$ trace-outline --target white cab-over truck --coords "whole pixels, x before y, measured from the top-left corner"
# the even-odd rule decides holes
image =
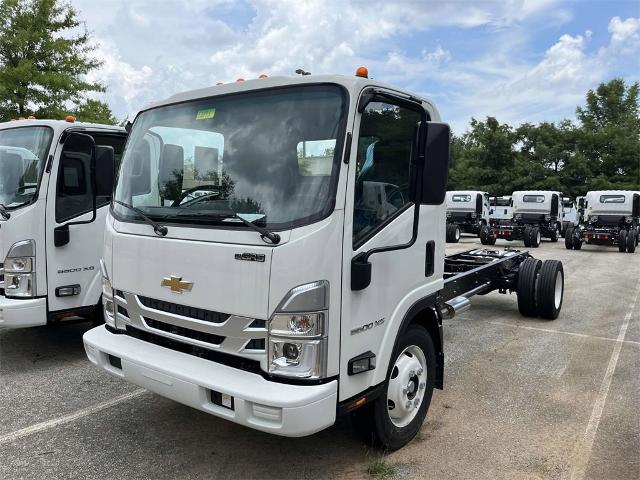
[[[562,197],[562,202],[563,216],[561,236],[565,237],[564,236],[566,231],[569,227],[574,228],[579,225],[580,221],[580,214],[578,205],[575,200],[573,200],[569,197]]]
[[[508,196],[498,196],[490,197],[490,222],[496,220],[498,221],[503,220],[512,220],[513,215],[512,199],[510,195]]]
[[[564,214],[561,204],[562,193],[555,191],[516,191],[512,193],[513,216],[510,220],[493,220],[491,227],[491,235],[497,238],[508,240],[523,240],[525,247],[537,248],[540,244],[543,237],[548,238],[553,242],[557,242],[561,235]]]
[[[434,388],[442,388],[444,363],[442,317],[468,307],[468,296],[493,290],[517,291],[520,309],[524,314],[556,318],[562,303],[563,272],[560,262],[539,262],[524,252],[469,251],[445,259],[445,198],[450,132],[432,102],[365,77],[311,76],[273,77],[232,83],[179,94],[145,109],[135,119],[124,154],[107,223],[103,264],[103,292],[106,324],[86,332],[83,338],[89,360],[112,374],[184,404],[255,429],[286,436],[310,435],[335,423],[337,413],[349,413],[365,437],[393,450],[409,442],[424,421]],[[371,185],[385,185],[385,195],[371,195]]]
[[[102,292],[99,262],[102,252],[104,226],[113,187],[114,161],[122,154],[127,134],[123,128],[95,124],[74,123],[69,116],[67,121],[25,120],[0,123],[0,279],[0,327],[22,328],[81,318],[99,320],[102,316],[101,296]]]
[[[640,233],[640,191],[609,190],[605,191],[588,191],[583,203],[584,217],[581,223],[576,228],[569,227],[565,235],[565,248],[580,250],[583,243],[589,244],[618,246],[619,252],[634,253],[637,247]]]
[[[446,194],[446,238],[447,242],[457,243],[460,239],[462,233],[477,235],[481,240],[483,244],[488,244],[489,232],[488,224],[490,220],[489,215],[490,211],[489,200],[489,193],[480,191],[448,191]]]

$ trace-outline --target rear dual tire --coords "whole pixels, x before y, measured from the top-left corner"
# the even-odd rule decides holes
[[[626,249],[628,253],[634,253],[636,249],[637,241],[637,234],[635,229],[631,229],[627,232],[626,245]]]
[[[539,316],[543,318],[553,320],[557,318],[561,309],[564,291],[564,275],[562,263],[556,260],[547,260],[543,261],[532,258],[528,258],[521,263],[518,275],[517,294],[519,311],[523,316],[532,317]]]
[[[446,229],[446,242],[449,243],[458,243],[460,239],[461,234],[459,226],[455,224],[447,224]]]
[[[496,241],[496,236],[492,235],[490,230],[488,226],[486,225],[482,225],[480,229],[480,233],[479,235],[482,245],[495,245]]]
[[[538,227],[526,225],[524,229],[523,238],[524,243],[525,247],[530,248],[538,248],[541,242],[541,235],[540,230]]]

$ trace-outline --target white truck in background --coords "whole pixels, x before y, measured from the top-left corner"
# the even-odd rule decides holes
[[[574,228],[579,225],[580,221],[580,215],[578,206],[576,202],[569,197],[562,197],[562,201],[563,217],[561,235],[563,238],[568,227]]]
[[[512,196],[496,196],[490,197],[490,221],[509,221],[512,219],[513,215]]]
[[[576,228],[568,227],[565,237],[565,245],[567,249],[580,250],[583,244],[618,246],[619,252],[635,253],[640,234],[640,191],[612,190],[588,191],[583,203],[585,210],[583,221]]]
[[[470,234],[478,236],[481,240],[483,244],[488,244],[490,215],[489,196],[488,192],[476,191],[458,190],[446,192],[446,242],[457,243],[460,239],[462,233]]]
[[[86,332],[83,338],[88,360],[111,374],[202,411],[254,429],[285,436],[306,436],[333,425],[338,414],[349,414],[366,440],[390,449],[398,449],[414,437],[425,419],[434,388],[443,387],[444,363],[442,319],[468,308],[472,294],[517,291],[519,310],[525,315],[557,318],[562,304],[564,274],[560,262],[534,260],[527,252],[475,250],[445,257],[445,197],[451,133],[431,101],[368,78],[362,66],[356,77],[334,76],[269,77],[185,92],[146,108],[134,120],[107,220],[102,267],[105,324]]]
[[[118,127],[73,122],[73,116],[64,121],[44,120],[23,120],[0,123],[0,284],[0,327],[18,328],[43,325],[81,318],[98,321],[102,318],[100,257],[102,253],[103,235],[107,208],[112,196],[115,162],[121,156],[126,139],[126,131]]]

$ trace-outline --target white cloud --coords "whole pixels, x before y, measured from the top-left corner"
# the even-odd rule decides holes
[[[119,116],[178,91],[255,76],[261,73],[291,75],[299,66],[314,73],[351,73],[357,65],[366,64],[373,76],[435,97],[447,119],[459,132],[471,116],[497,115],[502,122],[535,121],[569,115],[581,101],[586,90],[616,73],[638,47],[639,19],[612,18],[609,24],[610,42],[599,50],[590,49],[591,32],[563,35],[537,58],[531,55],[532,25],[557,25],[568,20],[572,15],[559,0],[530,0],[431,2],[420,0],[379,1],[369,0],[342,1],[248,0],[237,3],[230,0],[175,0],[169,3],[146,0],[113,0],[99,8],[93,0],[72,0],[100,42],[99,56],[105,61],[103,68],[93,76],[110,86],[106,98]],[[461,37],[468,36],[472,46],[479,29],[492,37],[481,52],[463,58],[435,32],[458,31]],[[406,53],[407,45],[412,45],[418,53]]]

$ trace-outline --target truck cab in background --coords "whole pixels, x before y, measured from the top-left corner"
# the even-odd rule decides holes
[[[569,197],[562,197],[562,201],[563,217],[561,235],[563,238],[567,229],[567,228],[571,227],[575,228],[580,222],[580,215],[579,208],[576,202]]]
[[[548,238],[553,242],[557,242],[561,234],[564,213],[561,204],[562,193],[555,191],[517,191],[512,193],[513,215],[511,221],[501,221],[492,225],[490,235],[507,240],[522,240],[525,246],[536,248],[540,245],[542,237]]]
[[[454,243],[458,242],[462,233],[472,234],[480,237],[483,244],[487,244],[486,241],[488,237],[490,216],[489,193],[480,191],[448,191],[446,195],[446,217],[447,221],[446,234],[446,241]]]
[[[496,196],[490,197],[490,222],[510,221],[513,216],[512,198],[509,194],[508,196]]]
[[[0,124],[0,296],[0,327],[21,328],[81,318],[97,320],[101,318],[101,275],[99,266],[107,206],[111,199],[115,165],[122,154],[127,132],[118,127],[73,122],[72,117],[65,121],[43,120],[20,120]]]
[[[565,248],[580,250],[584,243],[589,244],[618,246],[619,251],[631,253],[635,252],[639,240],[640,224],[640,191],[609,190],[605,191],[592,191],[588,192],[583,202],[584,218],[577,227],[567,229],[565,237]]]

